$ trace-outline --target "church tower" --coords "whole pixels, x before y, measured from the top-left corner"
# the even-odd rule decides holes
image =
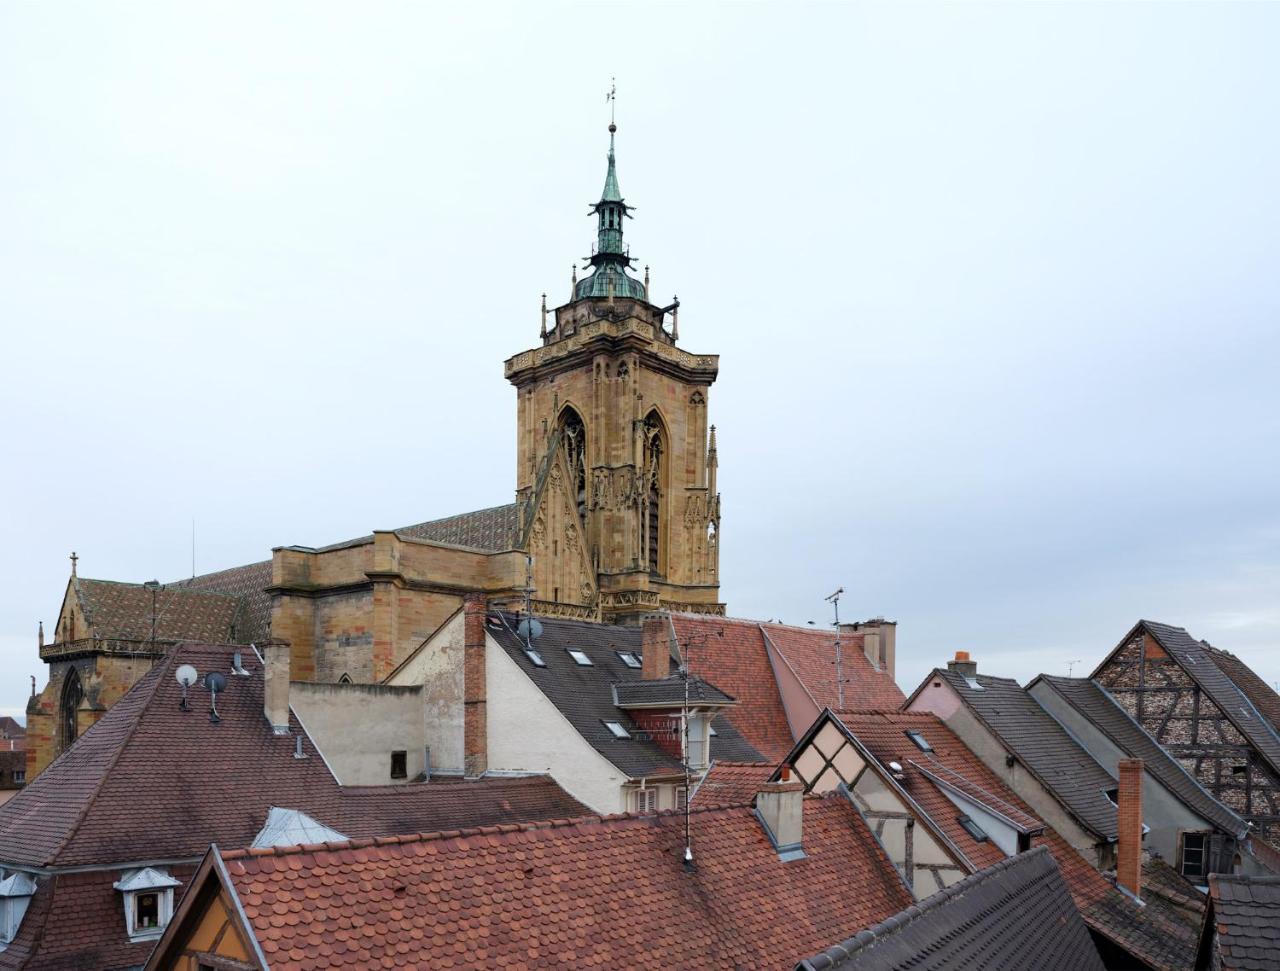
[[[598,229],[586,276],[579,280],[575,267],[569,301],[555,309],[552,326],[543,300],[541,345],[506,360],[505,372],[518,394],[517,490],[519,545],[533,556],[533,582],[538,612],[630,622],[655,609],[724,613],[718,597],[720,511],[714,427],[708,427],[708,392],[718,373],[718,356],[689,353],[678,346],[678,299],[662,307],[651,301],[646,266],[644,283],[632,276],[633,262],[624,240],[624,222],[632,216],[618,185],[614,144],[616,126],[611,123],[606,177],[601,198],[591,207]]]

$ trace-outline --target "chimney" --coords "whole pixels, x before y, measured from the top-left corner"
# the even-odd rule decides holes
[[[969,652],[966,651],[956,650],[954,660],[947,661],[947,666],[948,670],[956,672],[967,678],[974,678],[977,674],[977,666],[976,662],[971,660]]]
[[[781,781],[763,783],[757,793],[755,803],[756,814],[764,826],[781,859],[786,862],[804,857],[802,846],[803,826],[803,784],[797,780],[791,780],[789,766],[783,766]]]
[[[260,646],[263,659],[263,685],[264,713],[275,734],[289,734],[289,701],[291,662],[290,643],[286,640],[275,638],[263,642]]]
[[[642,660],[642,679],[647,680],[661,680],[670,676],[671,640],[672,633],[669,615],[660,613],[645,615],[642,621],[642,638],[641,642]]]
[[[1121,759],[1118,766],[1119,772],[1117,823],[1118,837],[1117,860],[1117,883],[1137,898],[1141,898],[1141,881],[1143,825],[1142,802],[1143,761],[1139,759]]]
[[[464,775],[469,778],[481,777],[487,770],[487,706],[485,618],[486,600],[483,594],[469,594],[463,600],[464,639]]]

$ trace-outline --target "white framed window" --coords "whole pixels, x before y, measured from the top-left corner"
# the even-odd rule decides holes
[[[593,663],[588,655],[579,649],[570,648],[566,648],[567,652],[577,665],[582,666],[593,666]]]
[[[633,811],[641,813],[648,812],[653,812],[657,810],[657,800],[658,790],[655,788],[642,788],[634,790],[633,796]]]
[[[128,871],[112,886],[123,893],[126,929],[131,941],[137,941],[158,938],[172,917],[174,905],[174,889],[181,885],[161,868],[147,867]]]
[[[30,876],[17,871],[0,881],[0,950],[4,949],[16,936],[30,901],[36,890],[36,884]]]
[[[688,718],[688,733],[686,754],[689,765],[692,769],[701,769],[707,766],[708,737],[709,721],[704,715],[693,715]]]

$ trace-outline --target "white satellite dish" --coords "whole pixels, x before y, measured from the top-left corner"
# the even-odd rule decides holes
[[[544,629],[542,624],[537,618],[526,618],[519,621],[517,627],[517,632],[519,637],[528,641],[536,640],[542,635]]]
[[[902,773],[903,770],[901,765],[897,761],[892,761],[888,764],[891,771],[895,773]]]
[[[178,667],[175,673],[176,681],[185,688],[195,683],[198,678],[198,673],[196,668],[189,664],[183,664]]]

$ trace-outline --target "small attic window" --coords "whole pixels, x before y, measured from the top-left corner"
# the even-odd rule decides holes
[[[920,732],[915,730],[906,730],[905,734],[922,752],[932,752],[933,748]]]
[[[965,677],[966,682],[971,689],[976,691],[980,691],[984,690],[983,686],[973,677]]]
[[[617,651],[617,655],[624,665],[633,669],[639,669],[642,665],[641,659],[637,653],[632,651]]]
[[[977,842],[985,842],[989,840],[988,834],[976,823],[967,815],[962,815],[958,817],[958,824]]]
[[[392,751],[391,758],[390,777],[393,779],[403,779],[407,778],[407,751]]]
[[[1241,765],[1231,766],[1231,773],[1233,777],[1246,777],[1248,772],[1247,766]]]
[[[626,739],[631,737],[629,732],[620,722],[613,720],[604,720],[604,725],[616,739]]]
[[[583,651],[572,648],[566,648],[566,651],[578,666],[593,666],[593,662]]]
[[[174,904],[174,889],[181,885],[161,868],[148,867],[128,872],[112,886],[123,893],[126,928],[131,942],[158,938],[172,917]]]
[[[545,668],[546,664],[543,658],[539,652],[532,648],[526,648],[524,652],[531,663],[535,666],[541,668]]]
[[[1118,810],[1119,806],[1119,788],[1112,788],[1104,791],[1105,796]]]

